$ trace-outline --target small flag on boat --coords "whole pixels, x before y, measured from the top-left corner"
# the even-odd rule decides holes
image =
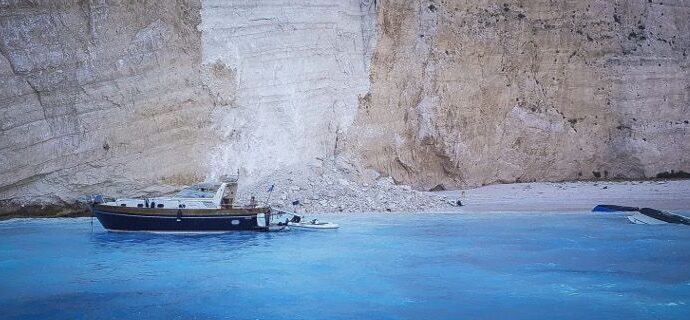
[[[272,192],[274,188],[274,185],[271,185],[267,191],[268,192]]]

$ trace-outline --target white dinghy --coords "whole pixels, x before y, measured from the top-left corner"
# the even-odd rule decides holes
[[[275,210],[271,213],[274,219],[279,220],[284,217],[285,221],[277,224],[280,225],[285,225],[293,229],[327,230],[338,229],[339,225],[334,223],[326,222],[322,222],[317,219],[313,219],[308,221],[305,221],[303,216],[301,216],[295,213],[278,210]]]
[[[289,227],[299,229],[310,229],[319,230],[334,229],[338,229],[340,225],[333,223],[325,222],[321,222],[316,219],[308,221],[301,222],[303,221],[297,222],[289,222],[288,225]]]

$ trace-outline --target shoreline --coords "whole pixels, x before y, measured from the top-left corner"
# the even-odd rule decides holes
[[[645,180],[643,181],[603,181],[569,182],[547,182],[492,185],[465,190],[447,191],[437,192],[448,197],[455,197],[463,202],[463,206],[454,208],[459,212],[476,213],[505,212],[588,212],[595,206],[601,204],[610,204],[637,207],[646,207],[671,211],[690,211],[690,180]]]
[[[57,205],[59,204],[34,205],[17,206],[15,211],[10,208],[2,208],[0,211],[0,221],[8,220],[18,218],[67,218],[88,217],[92,216],[88,205],[80,203]]]
[[[402,213],[480,213],[484,214],[501,213],[578,213],[589,212],[597,204],[611,204],[638,207],[646,207],[671,211],[690,211],[690,180],[646,180],[642,181],[589,181],[567,182],[544,182],[500,184],[462,190],[427,192],[418,192],[441,200],[424,209],[412,211],[400,210],[367,210],[319,211],[309,207],[301,206],[295,212],[299,214],[320,214],[329,213],[333,214]],[[71,204],[54,204],[17,206],[15,210],[4,208],[0,211],[0,221],[18,218],[67,218],[92,216],[87,205],[80,202]],[[460,207],[449,204],[459,199],[464,205]],[[288,206],[280,209],[292,211]]]

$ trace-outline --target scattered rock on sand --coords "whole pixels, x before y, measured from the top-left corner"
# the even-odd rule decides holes
[[[279,209],[302,212],[332,212],[336,211],[353,212],[392,211],[401,212],[442,210],[450,207],[444,196],[413,190],[410,186],[402,185],[397,185],[391,177],[382,177],[376,172],[372,170],[366,170],[359,172],[345,161],[335,161],[325,159],[314,165],[288,167],[277,171],[257,182],[248,184],[240,184],[237,203],[241,205],[248,202],[249,198],[253,195],[259,199],[266,193],[267,186],[275,185],[274,192],[282,195],[276,200],[271,199],[270,204]]]

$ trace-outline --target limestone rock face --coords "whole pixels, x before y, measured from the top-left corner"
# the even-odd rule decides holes
[[[70,202],[91,192],[122,196],[167,192],[179,185],[241,171],[244,183],[268,184],[275,171],[312,173],[298,168],[318,159],[347,162],[352,173],[303,178],[366,194],[359,186],[339,182],[346,178],[363,184],[390,179],[422,189],[442,185],[448,188],[500,182],[649,177],[664,171],[690,171],[690,2],[682,0],[560,0],[556,1],[422,0],[277,0],[255,1],[216,0],[134,1],[0,1],[0,210],[8,204]],[[335,203],[327,189],[328,207]]]
[[[207,82],[219,104],[212,115],[214,130],[222,134],[222,139],[211,155],[210,178],[240,169],[246,183],[260,178],[279,168],[306,162],[318,157],[331,157],[340,151],[339,140],[347,131],[355,117],[358,104],[358,97],[367,94],[369,81],[369,63],[375,39],[376,9],[374,0],[318,0],[242,1],[204,0],[202,11],[202,25],[203,65],[208,74]]]
[[[363,165],[391,175],[398,181],[426,188],[439,184],[454,185],[476,185],[500,182],[583,179],[598,176],[602,178],[648,178],[666,170],[690,170],[690,72],[690,3],[686,1],[641,1],[575,0],[544,1],[413,1],[380,0],[378,4],[379,35],[372,62],[370,92],[362,98],[354,126],[349,130],[348,147]]]
[[[161,191],[164,185],[203,177],[202,164],[207,156],[208,140],[203,132],[207,126],[212,105],[208,90],[203,88],[200,74],[201,38],[196,26],[200,24],[200,3],[196,1],[4,1],[0,3],[0,197],[3,202],[49,202],[74,201],[78,196],[98,192],[117,194],[141,194],[151,191]]]

